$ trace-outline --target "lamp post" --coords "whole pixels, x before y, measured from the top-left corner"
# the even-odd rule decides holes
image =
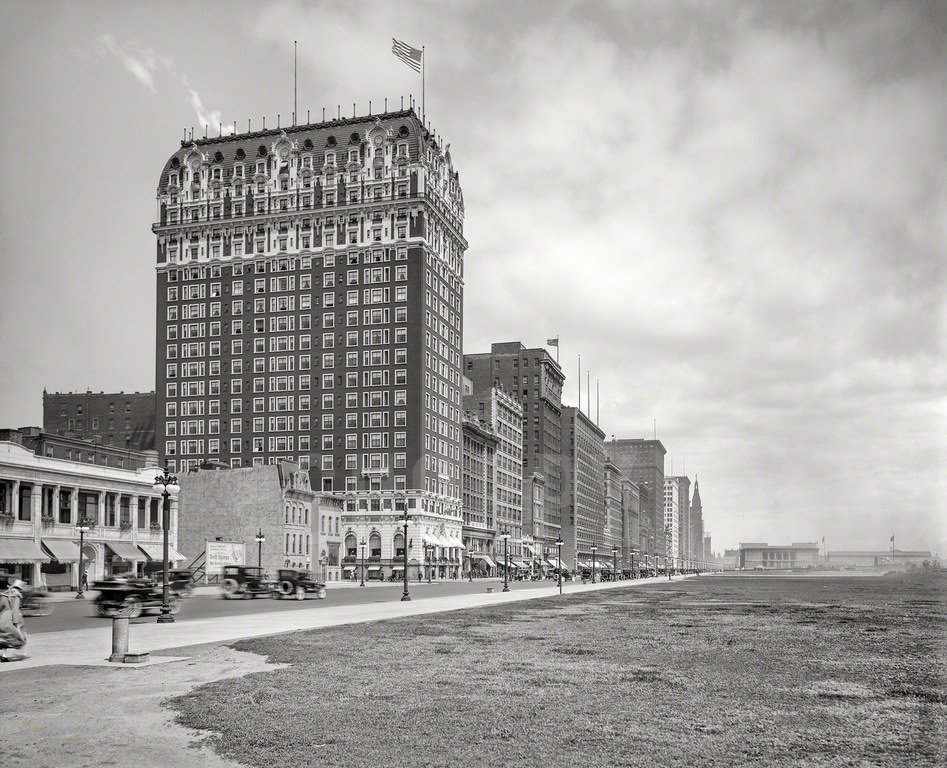
[[[672,536],[670,524],[665,526],[666,542],[666,556],[665,560],[668,576],[668,580],[671,580],[671,550]]]
[[[169,538],[170,516],[170,499],[172,494],[176,494],[180,489],[175,475],[171,474],[169,470],[165,469],[162,475],[155,476],[154,490],[160,493],[163,498],[163,562],[162,599],[161,612],[156,623],[174,623],[174,618],[171,612],[169,581]]]
[[[265,537],[263,533],[260,527],[255,537],[255,540],[258,546],[258,567],[261,567],[262,555],[262,546],[265,541]]]
[[[77,575],[77,590],[76,599],[84,599],[82,580],[84,575],[83,562],[83,557],[84,535],[90,531],[93,526],[88,519],[82,517],[77,523],[76,528],[80,537],[78,574]]]
[[[617,559],[618,547],[613,546],[612,550],[613,558],[613,579],[617,581],[618,579],[617,563]]]
[[[635,570],[634,557],[636,552],[635,550],[630,550],[631,565],[632,579],[638,578]]]
[[[500,535],[504,544],[504,583],[503,592],[509,592],[508,581],[508,570],[509,566],[508,555],[508,542],[510,535],[507,531]]]
[[[557,551],[557,560],[558,582],[559,594],[562,595],[562,571],[561,550],[563,543],[560,532],[556,541]]]
[[[400,601],[410,601],[408,582],[408,572],[407,568],[408,562],[408,548],[409,544],[408,533],[408,528],[410,523],[410,519],[406,509],[401,520],[403,527],[404,542],[403,577],[403,594]]]
[[[365,553],[366,541],[363,536],[360,542],[361,552],[361,579],[360,586],[363,587],[365,586]]]
[[[592,583],[595,584],[596,557],[597,545],[593,543],[590,547],[590,550],[592,554]]]

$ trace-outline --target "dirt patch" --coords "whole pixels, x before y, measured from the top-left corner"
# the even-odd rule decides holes
[[[4,768],[76,768],[186,766],[209,768],[234,768],[240,764],[226,760],[201,744],[202,734],[174,723],[174,713],[161,704],[167,698],[184,694],[202,684],[275,668],[258,655],[222,646],[203,646],[166,654],[189,657],[185,660],[139,667],[126,665],[110,667],[42,667],[4,673],[0,712],[0,752]]]

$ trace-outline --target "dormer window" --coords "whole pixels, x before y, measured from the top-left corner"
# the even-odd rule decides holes
[[[349,162],[357,162],[358,160],[358,151],[356,150],[350,150],[349,155]]]
[[[326,165],[335,165],[335,152],[327,152],[325,160]]]
[[[311,156],[307,155],[302,158],[302,167],[305,168],[310,168],[311,166],[311,160],[312,160]]]
[[[171,173],[169,176],[169,186],[178,186],[178,173]]]
[[[262,161],[256,164],[256,172],[259,174],[265,174],[266,170],[266,163]]]
[[[407,157],[408,153],[408,147],[407,143],[399,143],[397,147],[397,154],[400,158],[400,156]]]
[[[214,167],[212,173],[212,178],[217,181],[221,180],[222,171],[220,167]]]
[[[234,177],[241,178],[244,176],[244,168],[242,164],[240,165],[235,165],[233,171]]]

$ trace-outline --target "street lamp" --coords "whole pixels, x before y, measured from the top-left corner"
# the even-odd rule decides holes
[[[265,541],[265,537],[263,533],[260,527],[255,537],[255,540],[258,546],[258,567],[261,567],[262,553],[262,546]]]
[[[637,575],[635,569],[634,558],[636,551],[634,550],[630,550],[631,566],[632,579],[636,579]]]
[[[593,543],[590,548],[592,555],[592,574],[591,576],[593,585],[595,582],[595,575],[596,557],[597,545]]]
[[[180,488],[177,481],[177,477],[166,468],[162,475],[156,476],[153,488],[163,496],[163,582],[161,611],[156,623],[174,623],[174,618],[171,612],[169,581],[169,538],[170,516],[170,496],[179,492]]]
[[[671,544],[672,536],[670,524],[665,526],[666,542],[666,555],[665,562],[668,574],[668,580],[671,580],[671,563],[670,559],[671,555]]]
[[[403,526],[403,543],[404,547],[403,552],[403,594],[400,601],[410,601],[408,582],[408,546],[409,546],[408,531],[409,525],[411,521],[407,512],[405,509],[403,516],[400,521]]]
[[[560,533],[557,538],[556,544],[557,548],[557,560],[558,582],[559,592],[562,596],[562,570],[561,551],[563,544]]]
[[[613,579],[617,581],[618,580],[617,559],[618,547],[613,546],[612,550],[613,558]]]
[[[84,535],[92,530],[93,523],[86,518],[82,518],[77,522],[76,529],[80,535],[79,560],[77,580],[77,590],[76,599],[84,599],[82,580],[84,575],[83,562],[83,557]]]
[[[435,549],[434,543],[429,544],[426,540],[424,541],[425,557],[427,564],[427,583],[431,584],[431,573],[433,568],[433,564]],[[430,550],[430,559],[427,554],[429,548]]]
[[[364,537],[360,540],[361,554],[361,581],[360,586],[363,587],[365,586],[365,553],[366,541]]]
[[[509,567],[508,552],[508,542],[510,535],[507,531],[500,535],[504,543],[504,586],[502,592],[509,592],[508,581],[508,571]]]

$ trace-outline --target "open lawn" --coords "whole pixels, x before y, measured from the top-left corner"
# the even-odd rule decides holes
[[[944,766],[947,695],[945,688],[945,574],[875,576],[718,575],[526,602],[244,641],[234,646],[289,666],[207,685],[168,702],[184,725],[209,731],[209,743],[222,755],[250,766],[493,766],[690,766]]]

